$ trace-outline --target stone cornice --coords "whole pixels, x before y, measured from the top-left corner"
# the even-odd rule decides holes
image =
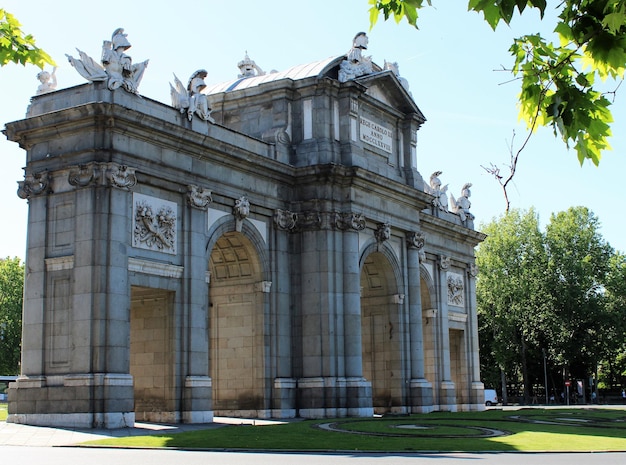
[[[128,262],[128,272],[136,272],[163,277],[176,278],[182,278],[184,267],[175,265],[143,259],[129,257]]]
[[[456,241],[466,242],[473,247],[484,241],[487,235],[478,231],[466,227],[460,224],[451,222],[422,212],[420,215],[421,230],[431,229],[434,231],[442,232],[448,237]]]

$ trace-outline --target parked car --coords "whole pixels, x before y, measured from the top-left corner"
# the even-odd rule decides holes
[[[498,397],[496,391],[493,389],[484,389],[484,401],[486,406],[498,405]]]

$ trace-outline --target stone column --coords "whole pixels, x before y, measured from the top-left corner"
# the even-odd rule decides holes
[[[291,418],[296,416],[296,380],[293,376],[292,369],[293,362],[292,355],[292,327],[290,293],[291,289],[291,272],[289,256],[289,235],[294,232],[297,217],[295,213],[281,209],[274,211],[274,221],[275,229],[273,234],[274,246],[274,256],[272,270],[273,281],[272,304],[276,320],[275,325],[277,333],[273,339],[273,352],[276,359],[276,365],[272,397],[272,416],[276,418]]]
[[[347,416],[368,416],[373,415],[371,382],[363,379],[362,333],[360,283],[359,250],[358,231],[365,229],[365,219],[361,214],[347,213],[339,215],[337,226],[343,230],[343,307],[344,351],[346,388]]]
[[[186,423],[208,423],[213,421],[212,382],[209,372],[209,344],[207,323],[208,301],[208,289],[207,282],[209,278],[207,271],[208,261],[205,248],[207,223],[207,210],[212,200],[211,191],[205,188],[189,185],[187,195],[187,215],[184,229],[186,243],[184,247],[186,264],[185,269],[185,288],[186,294],[183,306],[187,311],[184,319],[186,342],[183,346],[186,353],[187,363],[183,389],[182,421]]]
[[[446,256],[440,256],[438,270],[439,278],[438,282],[439,290],[439,303],[440,307],[437,315],[438,331],[438,354],[440,370],[439,389],[439,404],[441,409],[457,411],[455,387],[451,377],[450,352],[449,326],[448,311],[448,296],[447,271],[450,266],[450,258]]]
[[[433,399],[431,383],[425,379],[422,316],[420,267],[420,251],[424,245],[424,237],[422,233],[412,232],[407,235],[406,241],[408,250],[407,255],[408,281],[409,317],[410,377],[410,385],[411,413],[420,413],[432,410],[432,403]]]
[[[336,316],[338,302],[335,294],[337,285],[341,285],[341,277],[336,274],[337,263],[333,231],[329,230],[327,214],[313,210],[297,214],[300,246],[300,271],[299,276],[301,285],[299,302],[300,320],[302,331],[301,347],[302,355],[301,376],[298,380],[298,400],[299,415],[306,418],[320,418],[338,415],[337,394],[337,373],[342,368],[338,366],[337,352],[339,348],[343,354],[343,347],[338,347],[336,343],[338,335],[336,325],[342,323]]]
[[[29,226],[26,241],[26,252],[24,284],[23,318],[22,325],[21,373],[16,382],[10,384],[8,391],[8,414],[7,422],[24,423],[34,423],[33,417],[39,413],[36,400],[46,398],[44,361],[45,347],[46,271],[45,267],[48,203],[48,195],[38,195],[45,193],[46,189],[32,191],[30,184],[35,182],[31,175],[27,175],[25,181],[19,182],[18,196],[23,199],[28,199],[28,220]]]
[[[476,277],[478,273],[478,268],[474,263],[468,265],[467,272],[466,300],[467,304],[468,326],[467,330],[468,338],[469,363],[468,372],[471,381],[470,404],[475,406],[477,410],[484,410],[484,386],[480,379],[479,343],[477,313],[476,292]]]

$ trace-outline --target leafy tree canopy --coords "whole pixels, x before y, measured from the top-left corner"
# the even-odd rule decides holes
[[[11,62],[24,65],[28,63],[35,65],[42,69],[47,64],[55,65],[55,63],[49,55],[40,48],[36,47],[34,38],[31,34],[26,35],[20,30],[21,25],[17,19],[10,13],[0,8],[0,66],[3,66]]]
[[[605,93],[598,90],[597,79],[603,81],[609,78],[623,80],[626,67],[626,0],[563,0],[556,7],[560,13],[554,30],[559,38],[558,43],[554,43],[537,34],[526,35],[516,39],[510,48],[514,61],[511,71],[515,77],[521,81],[521,91],[519,96],[520,118],[524,120],[532,133],[538,125],[552,127],[555,134],[560,136],[568,147],[574,147],[581,165],[586,158],[598,165],[603,151],[609,149],[610,124],[613,120],[610,108],[611,102]],[[502,22],[509,25],[516,11],[520,14],[531,9],[538,10],[542,19],[547,7],[547,0],[468,0],[468,10],[483,14],[485,20],[494,30]],[[432,6],[432,0],[370,0],[370,22],[373,27],[382,13],[385,20],[392,18],[399,23],[404,17],[412,25],[417,27],[418,11],[425,6]]]
[[[0,374],[5,375],[18,374],[19,370],[22,318],[22,309],[24,274],[24,267],[19,258],[7,259],[0,259]]]
[[[611,385],[618,377],[622,365],[615,362],[625,351],[624,338],[626,334],[626,257],[613,249],[600,233],[600,220],[587,207],[573,207],[551,216],[544,233],[539,230],[539,218],[533,209],[527,212],[514,209],[480,228],[489,235],[477,249],[476,260],[480,270],[476,288],[480,338],[489,341],[488,353],[481,353],[481,364],[496,363],[506,374],[521,372],[525,389],[533,384],[533,378],[543,380],[543,373],[531,373],[533,367],[541,367],[544,350],[555,373],[563,368],[575,379],[586,379],[594,373],[596,366],[604,364]],[[490,381],[493,385],[495,377],[492,372]]]

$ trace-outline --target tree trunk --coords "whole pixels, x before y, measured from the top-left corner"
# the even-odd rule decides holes
[[[522,369],[523,382],[524,390],[523,394],[524,398],[524,402],[527,406],[530,402],[529,380],[527,364],[526,355],[526,346],[525,342],[523,338],[521,338],[521,347],[522,351],[521,355]]]
[[[501,367],[500,369],[501,379],[502,399],[502,405],[504,406],[508,404],[508,400],[507,387],[505,370]]]

